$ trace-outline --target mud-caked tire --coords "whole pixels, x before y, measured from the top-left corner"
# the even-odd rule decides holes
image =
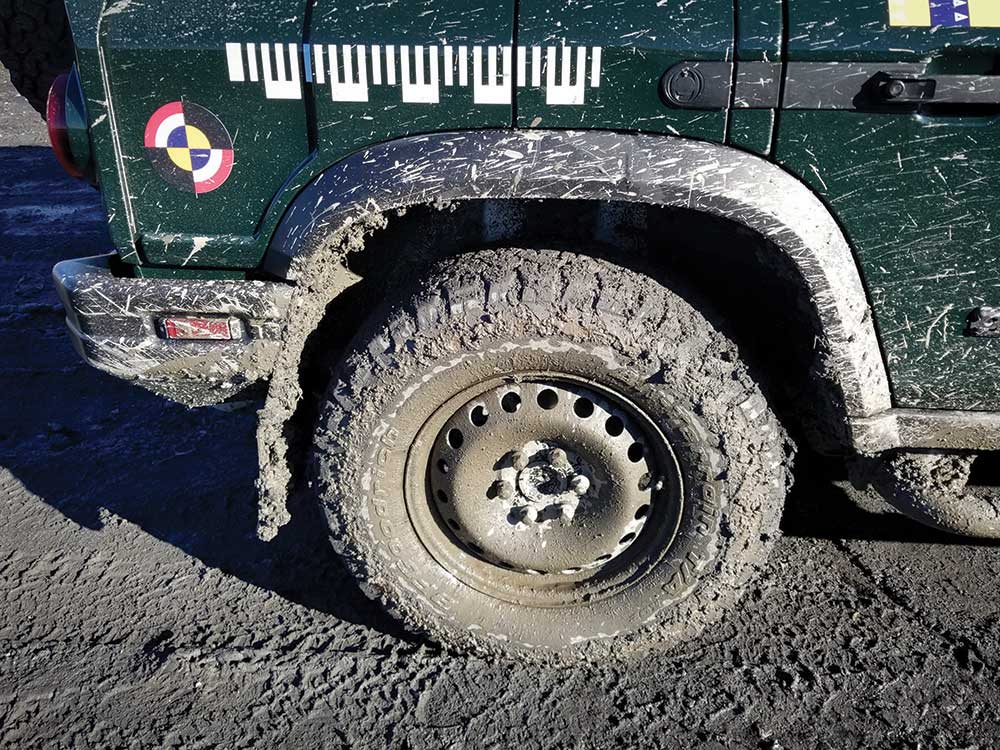
[[[765,561],[775,541],[789,476],[787,438],[732,342],[680,296],[645,275],[591,257],[556,251],[499,249],[445,259],[406,294],[375,312],[352,343],[332,379],[317,427],[311,469],[335,546],[366,591],[409,627],[451,647],[478,652],[600,658],[653,643],[673,644],[693,637],[731,608]]]
[[[0,62],[10,73],[11,81],[20,94],[44,117],[48,92],[54,79],[72,67],[74,50],[64,0],[0,0]]]

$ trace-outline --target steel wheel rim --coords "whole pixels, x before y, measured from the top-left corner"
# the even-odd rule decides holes
[[[460,392],[438,408],[410,447],[405,480],[408,514],[427,552],[459,580],[497,599],[538,606],[566,606],[593,602],[637,583],[666,553],[676,533],[684,502],[682,474],[670,442],[652,419],[625,396],[589,379],[550,373],[521,373],[493,378]]]

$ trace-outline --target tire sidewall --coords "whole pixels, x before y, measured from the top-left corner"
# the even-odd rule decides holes
[[[363,340],[341,370],[319,432],[315,464],[324,493],[324,505],[338,547],[372,593],[388,603],[396,615],[417,628],[476,649],[491,642],[508,649],[579,650],[607,640],[622,641],[644,629],[657,629],[661,638],[678,640],[705,627],[745,574],[752,547],[760,547],[760,503],[733,503],[726,488],[743,484],[742,467],[733,465],[727,454],[753,455],[750,445],[736,445],[754,430],[740,404],[755,395],[748,383],[732,375],[731,361],[683,369],[656,352],[658,320],[628,320],[596,314],[585,299],[561,299],[556,306],[568,312],[552,337],[552,316],[540,316],[536,305],[526,304],[522,293],[513,305],[510,296],[486,284],[479,304],[454,304],[455,293],[424,300],[424,310],[388,316],[391,324]],[[590,603],[552,609],[503,602],[462,582],[436,560],[417,534],[409,508],[416,499],[406,479],[414,441],[428,420],[454,394],[484,378],[547,368],[601,383],[631,400],[659,426],[674,452],[681,472],[683,505],[673,540],[656,563],[633,585]],[[704,330],[716,350],[732,353],[729,343],[705,323]],[[683,302],[667,293],[672,308]],[[744,535],[730,533],[734,527],[746,530]]]

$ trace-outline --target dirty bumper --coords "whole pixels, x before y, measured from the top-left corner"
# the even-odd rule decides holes
[[[282,328],[291,295],[291,286],[267,281],[123,278],[113,275],[111,255],[63,261],[52,269],[57,288],[67,312],[67,323],[76,349],[87,362],[118,377],[133,381],[156,393],[191,407],[219,403],[269,375],[280,344]],[[223,340],[173,339],[170,334],[179,335],[171,319],[212,321],[212,331],[225,331]],[[182,327],[180,335],[200,335]]]

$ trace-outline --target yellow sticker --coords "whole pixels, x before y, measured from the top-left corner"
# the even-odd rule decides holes
[[[890,26],[930,27],[934,26],[959,27],[1000,28],[1000,0],[889,0]]]

